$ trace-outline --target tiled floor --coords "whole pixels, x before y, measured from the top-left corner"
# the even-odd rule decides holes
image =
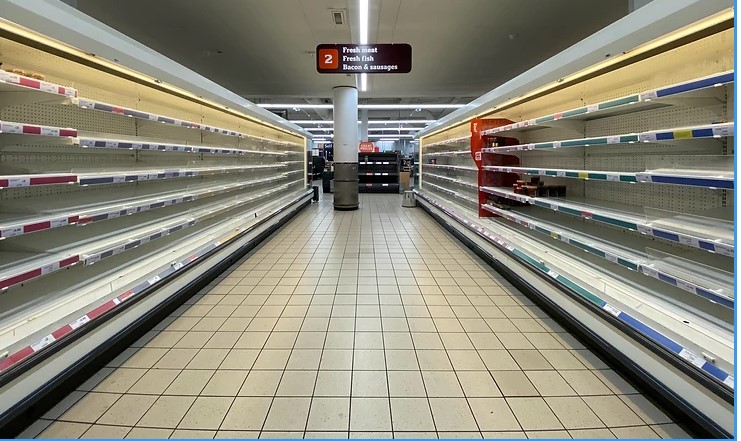
[[[420,210],[400,208],[400,197],[393,195],[362,195],[359,212],[333,212],[330,198],[308,208],[271,239],[168,318],[28,429],[24,436],[54,437],[205,438],[544,438],[631,438],[684,437],[688,436],[662,412]]]

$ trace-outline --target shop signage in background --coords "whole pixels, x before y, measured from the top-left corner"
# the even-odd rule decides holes
[[[370,44],[366,45],[348,44],[321,44],[316,47],[317,61],[317,72],[322,73],[346,74],[369,73],[377,74],[396,73],[410,73],[412,65],[412,47],[408,44],[398,43],[396,44]]]
[[[359,146],[359,152],[364,153],[371,153],[375,151],[375,146],[373,142],[361,142]]]

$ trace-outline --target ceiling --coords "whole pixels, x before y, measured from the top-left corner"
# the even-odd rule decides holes
[[[78,9],[254,102],[320,103],[331,97],[333,86],[346,84],[355,85],[355,76],[316,73],[314,50],[319,43],[358,43],[358,0],[125,0],[66,0]],[[370,43],[410,43],[413,48],[413,65],[411,74],[369,74],[369,90],[360,94],[361,102],[382,103],[466,103],[629,13],[629,0],[370,0]],[[424,111],[372,111],[371,118],[438,118],[453,109]],[[329,111],[288,109],[290,119],[329,118]],[[331,13],[334,9],[345,12],[346,24],[334,25]]]

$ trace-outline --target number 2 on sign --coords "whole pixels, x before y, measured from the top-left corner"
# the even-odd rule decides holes
[[[339,69],[339,53],[337,49],[320,49],[318,54],[319,58],[320,65],[320,69]]]

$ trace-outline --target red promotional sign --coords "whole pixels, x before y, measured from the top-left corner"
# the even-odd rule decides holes
[[[373,142],[361,142],[359,146],[359,152],[366,153],[371,153],[375,151],[375,146]]]

